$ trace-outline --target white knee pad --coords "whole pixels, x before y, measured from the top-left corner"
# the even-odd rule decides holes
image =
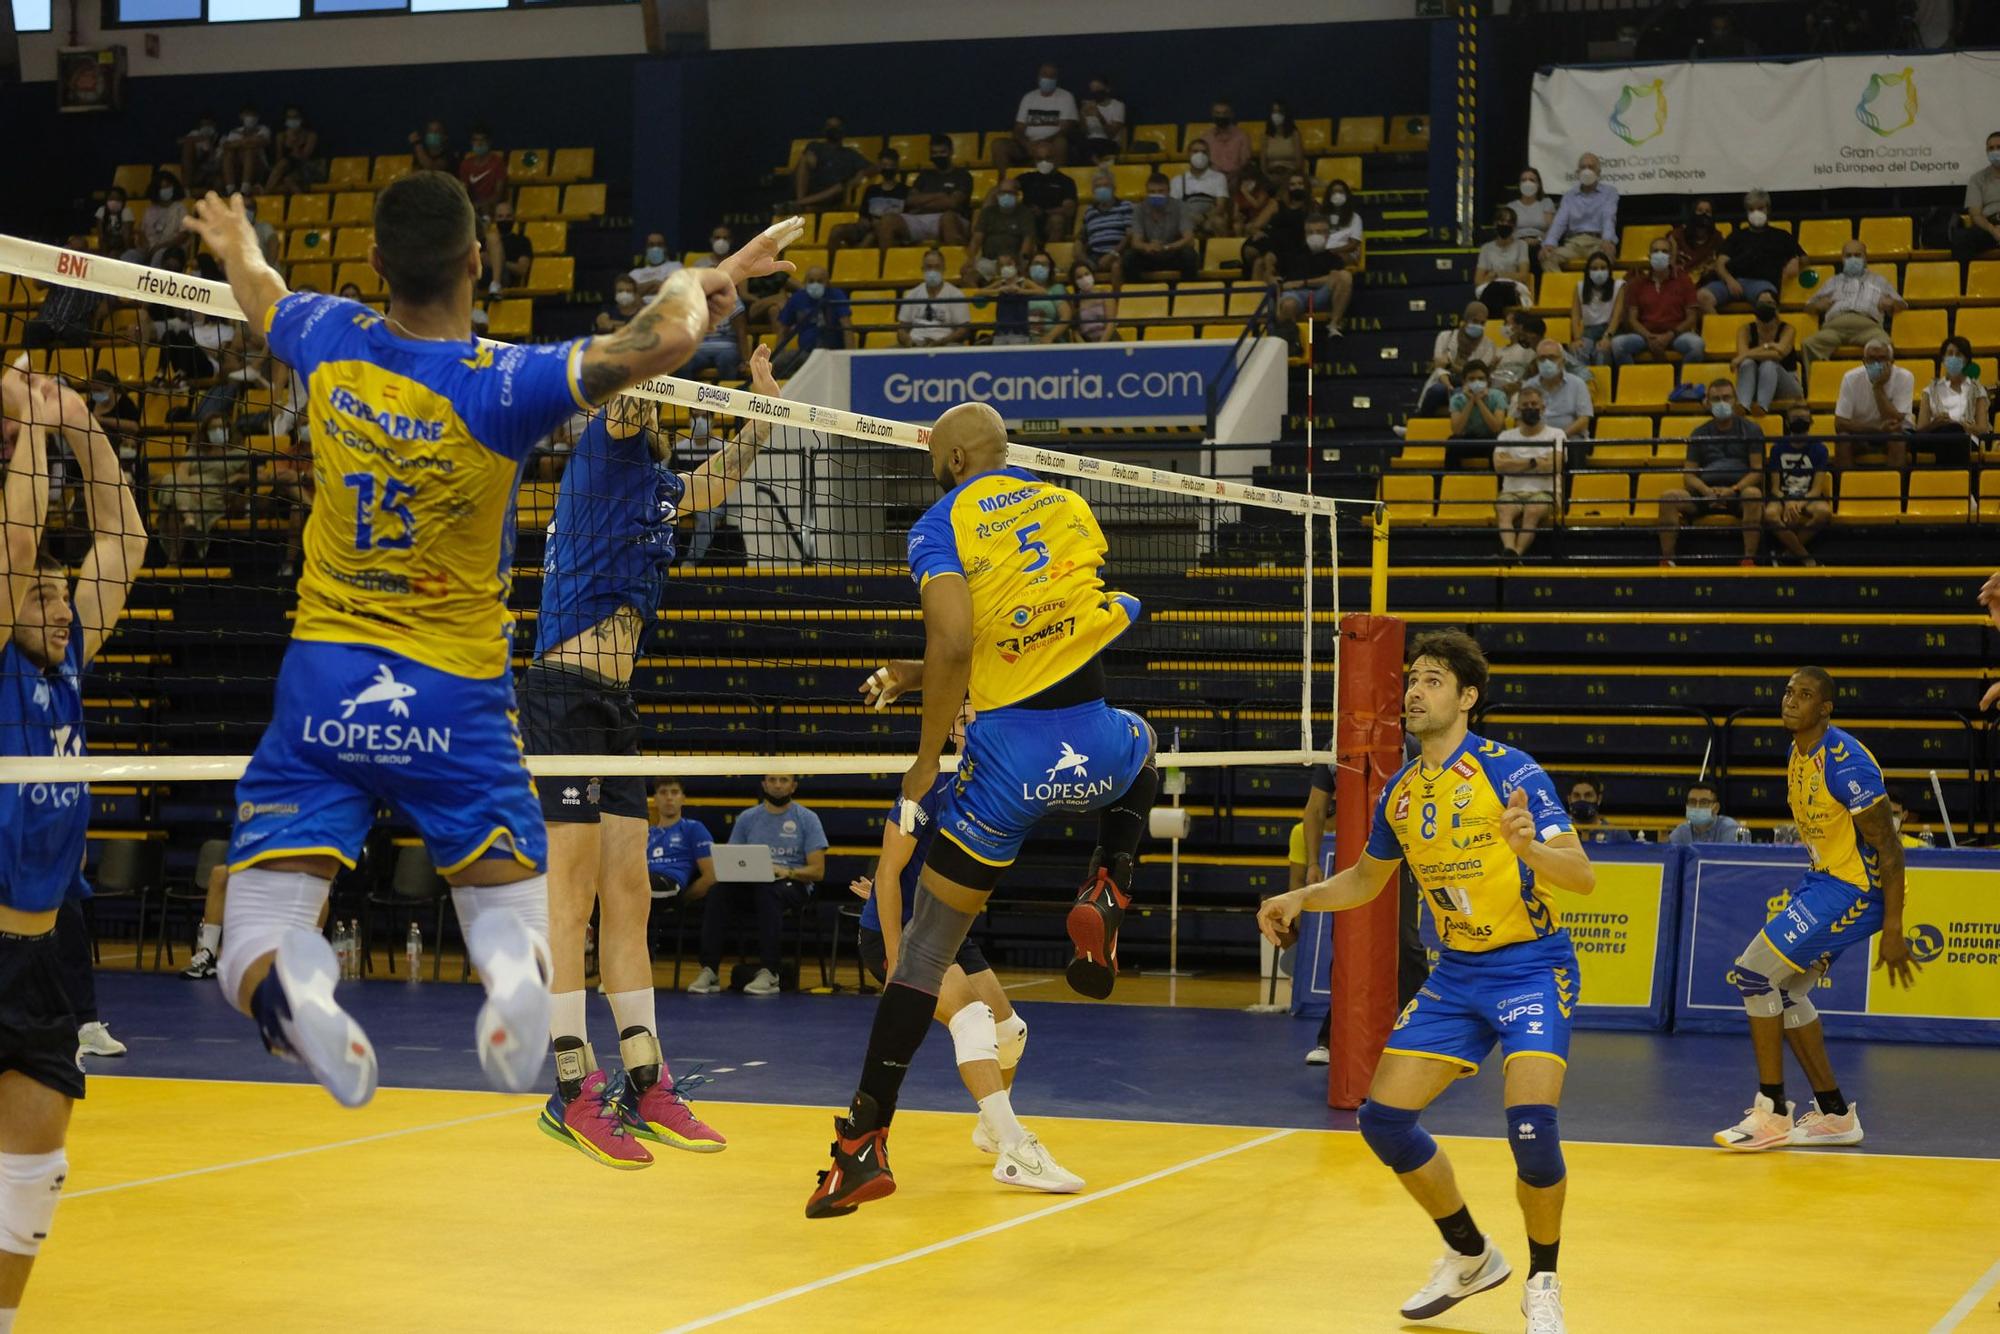
[[[66,1178],[68,1165],[65,1150],[60,1149],[43,1154],[0,1154],[0,1251],[34,1257],[47,1237]]]
[[[996,1025],[991,1007],[986,1002],[974,1000],[958,1011],[948,1023],[954,1045],[956,1063],[961,1066],[982,1061],[998,1061]]]
[[[1002,1071],[1014,1069],[1021,1059],[1026,1047],[1028,1027],[1017,1011],[1008,1018],[997,1022],[998,1059]]]
[[[230,1005],[238,1007],[243,979],[255,962],[274,953],[285,933],[294,930],[317,931],[319,915],[330,891],[332,881],[300,872],[274,872],[253,867],[230,875],[225,903],[224,942],[217,964],[218,980]]]
[[[470,940],[474,922],[485,912],[510,911],[518,915],[528,927],[545,974],[552,975],[552,956],[549,945],[550,918],[548,880],[544,873],[504,884],[452,887],[451,893],[463,935]]]
[[[1812,1000],[1812,993],[1827,971],[1824,967],[1817,965],[1781,984],[1783,999],[1783,1024],[1786,1029],[1802,1028],[1816,1022],[1819,1017]]]

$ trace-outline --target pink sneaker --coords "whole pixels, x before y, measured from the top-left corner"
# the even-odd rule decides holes
[[[652,1156],[623,1119],[613,1097],[609,1095],[607,1074],[600,1070],[589,1073],[577,1098],[565,1104],[558,1093],[552,1093],[537,1122],[542,1132],[607,1166],[623,1170],[635,1170],[652,1164]]]
[[[1778,1111],[1767,1096],[1759,1093],[1741,1122],[1714,1135],[1714,1142],[1721,1147],[1744,1152],[1760,1151],[1788,1145],[1792,1133],[1791,1112],[1793,1104],[1788,1102],[1783,1112]]]
[[[676,1090],[671,1074],[662,1065],[660,1081],[641,1094],[636,1094],[629,1076],[621,1076],[619,1088],[615,1096],[619,1112],[633,1133],[642,1138],[691,1152],[710,1153],[723,1151],[727,1142],[722,1135],[697,1117],[692,1108]]]
[[[1788,1142],[1793,1147],[1833,1147],[1859,1144],[1863,1138],[1863,1131],[1858,1120],[1858,1107],[1850,1102],[1847,1112],[1839,1116],[1829,1116],[1820,1112],[1816,1106],[1802,1115],[1790,1131]]]

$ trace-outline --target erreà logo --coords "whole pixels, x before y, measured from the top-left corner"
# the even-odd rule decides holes
[[[1900,74],[1872,74],[1855,110],[1855,117],[1861,124],[1879,137],[1889,138],[1914,124],[1918,116],[1919,98],[1912,67],[1905,67]],[[1899,107],[1895,94],[1889,91],[1899,86],[1902,91]]]
[[[1616,136],[1629,145],[1636,147],[1658,137],[1664,132],[1669,112],[1662,79],[1656,79],[1649,84],[1624,85],[1609,119],[1609,127]]]

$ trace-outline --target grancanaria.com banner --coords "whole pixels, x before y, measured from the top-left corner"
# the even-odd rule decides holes
[[[1536,76],[1531,110],[1530,159],[1553,191],[1574,185],[1577,158],[1588,151],[1602,159],[1602,180],[1625,194],[1737,193],[1754,187],[1772,190],[1959,185],[1985,165],[1984,142],[2000,99],[2000,54],[1962,53],[1944,55],[1879,55],[1778,62],[1738,61],[1556,69]]]

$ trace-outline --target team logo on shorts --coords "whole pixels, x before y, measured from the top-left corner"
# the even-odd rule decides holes
[[[1082,775],[1089,761],[1089,757],[1075,752],[1069,742],[1061,742],[1062,752],[1055,764],[1046,772],[1045,781],[1052,782],[1059,773],[1074,771]]]
[[[388,665],[381,665],[372,683],[353,698],[342,700],[342,721],[351,718],[359,706],[386,702],[393,717],[409,717],[411,708],[404,701],[415,696],[416,688],[397,681]]]

